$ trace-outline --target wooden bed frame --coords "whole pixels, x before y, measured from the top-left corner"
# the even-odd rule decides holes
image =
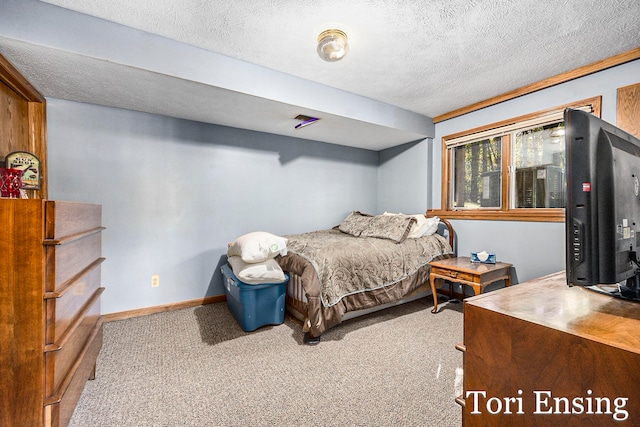
[[[307,332],[309,328],[308,311],[305,293],[301,277],[296,274],[289,273],[290,277],[287,287],[285,303],[287,312],[292,316],[303,323],[303,332]],[[391,307],[413,301],[431,295],[431,290],[430,283],[427,281],[408,295],[398,301],[392,302],[361,310],[347,312],[343,317],[342,321],[358,317]],[[455,254],[456,250],[454,245],[455,239],[455,233],[453,227],[450,222],[445,219],[440,218],[440,224],[438,228],[438,233],[448,237],[449,243]]]

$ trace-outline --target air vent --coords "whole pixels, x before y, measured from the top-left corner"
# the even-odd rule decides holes
[[[300,124],[299,122],[295,127],[296,130],[314,123],[319,120],[319,118],[303,115],[299,115],[295,117],[296,120],[300,120]]]

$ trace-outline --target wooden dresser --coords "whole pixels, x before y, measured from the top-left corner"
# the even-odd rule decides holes
[[[1,199],[0,204],[0,347],[0,426],[65,426],[70,419],[87,379],[94,376],[96,359],[102,344],[102,318],[100,312],[100,296],[104,289],[101,285],[101,226],[102,209],[100,205],[42,200]]]
[[[620,300],[579,287],[568,287],[563,272],[466,299],[464,305],[464,345],[458,346],[464,353],[464,393],[457,401],[463,405],[463,425],[468,426],[630,426],[637,425],[640,407],[640,303]]]

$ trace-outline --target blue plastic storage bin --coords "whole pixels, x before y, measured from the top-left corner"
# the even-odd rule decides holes
[[[244,283],[237,278],[229,264],[225,264],[221,267],[228,307],[244,331],[253,331],[262,326],[280,324],[284,322],[286,288],[290,276],[285,274],[285,281],[278,283],[259,284],[257,285]]]

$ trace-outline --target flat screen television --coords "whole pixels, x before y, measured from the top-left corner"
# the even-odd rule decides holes
[[[635,137],[589,113],[567,108],[564,113],[567,174],[566,231],[566,266],[567,282],[569,286],[583,286],[621,298],[640,301],[639,269],[636,251],[639,243],[640,205],[640,139]]]

